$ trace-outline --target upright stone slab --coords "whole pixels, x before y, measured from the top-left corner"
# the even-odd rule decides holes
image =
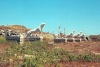
[[[20,35],[20,45],[23,45],[24,41],[24,37],[21,33]]]

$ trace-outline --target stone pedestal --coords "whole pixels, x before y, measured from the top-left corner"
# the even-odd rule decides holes
[[[43,41],[43,36],[40,36],[40,41]]]

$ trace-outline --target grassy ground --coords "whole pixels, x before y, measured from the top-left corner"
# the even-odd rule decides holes
[[[35,41],[33,42],[26,42],[22,45],[17,44],[16,42],[10,41],[10,42],[5,40],[7,39],[1,37],[0,40],[0,66],[3,67],[99,67],[100,65],[100,54],[99,56],[100,50],[100,42],[89,42],[73,43],[63,43],[49,44],[46,42]],[[99,54],[94,54],[97,53]]]

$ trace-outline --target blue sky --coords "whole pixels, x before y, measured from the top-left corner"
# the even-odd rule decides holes
[[[0,0],[0,25],[13,25],[11,24],[23,25],[27,27],[27,28],[31,28],[31,29],[36,27],[40,25],[42,23],[46,23],[45,27],[44,27],[43,31],[48,32],[48,31],[52,33],[54,30],[54,33],[58,33],[58,26],[61,26],[61,29],[62,33],[65,27],[66,29],[66,33],[68,34],[72,32],[74,29],[76,32],[75,34],[79,33],[80,31],[85,32],[88,34],[86,35],[96,34],[100,34],[100,4],[100,0]]]

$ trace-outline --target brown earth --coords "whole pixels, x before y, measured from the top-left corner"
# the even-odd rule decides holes
[[[100,62],[84,62],[75,61],[71,62],[66,62],[60,63],[61,65],[61,67],[100,67]]]
[[[6,49],[10,47],[12,45],[8,44],[0,44],[0,55],[4,53]]]
[[[58,43],[54,44],[54,48],[62,48],[66,50],[71,52],[72,53],[81,54],[86,53],[84,54],[91,52],[96,53],[100,53],[100,42],[78,42],[72,43],[74,42],[70,42],[66,43]]]
[[[66,61],[64,62],[59,63],[59,67],[100,67],[100,62],[78,62],[80,61],[67,62]],[[47,65],[44,67],[58,67],[56,66],[51,66],[53,65],[49,66]]]

